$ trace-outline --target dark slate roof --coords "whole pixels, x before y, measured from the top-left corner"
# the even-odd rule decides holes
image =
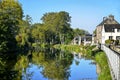
[[[92,36],[92,34],[87,34],[84,36]]]
[[[120,24],[105,24],[104,26],[105,32],[114,32],[114,29],[120,29]]]
[[[92,34],[87,34],[84,36],[82,36],[82,42],[86,37],[86,41],[92,41]]]
[[[106,24],[119,24],[115,19],[113,20],[109,20],[111,19],[107,18],[101,22],[98,26],[100,26]]]

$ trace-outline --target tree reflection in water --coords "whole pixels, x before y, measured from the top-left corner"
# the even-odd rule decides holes
[[[32,61],[33,59],[33,64],[35,64],[39,65],[43,67],[43,71],[41,72],[45,78],[51,79],[54,80],[52,79],[59,80],[67,80],[69,78],[70,74],[69,68],[72,63],[73,57],[73,55],[71,53],[57,50],[53,49],[48,49],[50,50],[46,50],[46,52],[42,52],[38,53],[34,52],[33,54]]]
[[[65,80],[72,79],[70,80],[76,79],[80,79],[85,77],[86,78],[85,74],[91,73],[92,74],[92,75],[86,77],[95,77],[97,76],[95,72],[96,69],[95,66],[89,66],[89,63],[90,61],[87,62],[83,60],[82,63],[78,61],[80,61],[81,56],[77,54],[71,54],[71,53],[67,51],[67,52],[50,48],[48,49],[42,50],[38,52],[29,52],[29,53],[25,55],[21,54],[17,55],[4,55],[6,54],[2,55],[0,53],[0,80]],[[79,66],[83,64],[86,66],[88,66],[88,68],[87,68],[83,66]],[[82,76],[77,75],[75,74],[81,74]],[[89,69],[90,67],[91,71],[86,69]],[[83,72],[86,72],[84,75]],[[85,70],[82,69],[86,68],[85,69]],[[94,73],[93,75],[92,72]],[[78,71],[79,70],[81,71]],[[77,70],[77,73],[76,72]]]
[[[0,75],[0,79],[13,80],[32,80],[32,78],[34,74],[35,73],[29,70],[34,66],[32,65],[37,65],[37,67],[42,68],[42,71],[38,72],[45,78],[50,79],[54,80],[52,79],[61,80],[68,80],[68,79],[70,76],[70,70],[69,68],[72,63],[73,57],[73,55],[71,53],[58,50],[50,48],[49,49],[40,51],[41,52],[33,52],[30,54],[26,55],[12,56],[12,58],[9,56],[8,55],[4,57],[5,56],[1,57],[0,58],[0,70],[1,68]],[[5,58],[8,57],[8,59]],[[2,76],[4,77],[1,77]]]
[[[17,60],[17,57],[16,56],[18,55],[14,54],[0,54],[0,80],[16,80],[17,74],[18,76],[18,71],[16,71],[14,70],[14,66]]]

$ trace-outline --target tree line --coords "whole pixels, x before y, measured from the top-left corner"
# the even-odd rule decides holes
[[[64,11],[56,12],[49,12],[44,14],[41,19],[42,22],[40,23],[36,23],[32,24],[32,18],[28,15],[23,15],[23,12],[21,4],[16,0],[0,0],[0,52],[16,51],[20,49],[24,50],[28,50],[29,49],[33,46],[33,47],[37,45],[43,45],[41,44],[47,45],[62,44],[66,44],[70,43],[73,38],[78,35],[84,35],[89,33],[85,30],[79,29],[75,29],[71,28],[71,17],[68,12]]]

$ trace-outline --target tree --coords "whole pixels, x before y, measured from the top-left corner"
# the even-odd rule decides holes
[[[89,32],[85,30],[77,28],[75,29],[74,30],[74,36],[79,36],[77,35],[83,36],[87,34],[89,34]]]
[[[16,36],[16,40],[19,48],[23,50],[24,51],[26,51],[30,48],[33,41],[31,32],[32,30],[31,31],[32,26],[31,28],[32,24],[31,21],[32,23],[32,18],[28,15],[26,15],[24,20],[20,21],[18,33]]]
[[[18,28],[19,28],[18,26],[20,21],[22,20],[23,14],[21,5],[17,2],[19,1],[13,0],[1,0],[0,3],[0,51],[3,52],[11,51],[15,50],[16,44],[15,36],[17,35]]]
[[[25,16],[25,21],[24,19],[26,26],[31,27],[32,23],[32,17],[31,17],[28,15]]]
[[[38,43],[36,42],[43,43],[44,43],[45,37],[45,28],[44,30],[43,24],[37,23],[33,25],[32,28],[32,36],[34,40],[34,42],[35,42]]]
[[[71,32],[69,31],[72,31],[70,27],[70,20],[71,22],[70,18],[72,18],[68,15],[70,14],[64,11],[60,11],[62,12],[53,12],[44,14],[42,18],[41,19],[43,22],[45,28],[47,32],[45,33],[47,33],[46,37],[47,35],[46,39],[48,40],[48,43],[54,43],[52,44],[57,43],[63,43],[67,40],[64,40],[69,38],[67,38],[69,33],[69,36]],[[57,41],[59,42],[56,42]]]

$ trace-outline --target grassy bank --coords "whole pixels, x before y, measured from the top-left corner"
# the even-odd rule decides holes
[[[100,71],[98,78],[98,80],[112,80],[110,73],[109,66],[108,65],[107,58],[104,52],[100,50],[97,48],[95,47],[97,46],[85,46],[71,45],[55,45],[54,47],[58,49],[69,50],[70,51],[74,51],[79,53],[83,53],[83,55],[91,59],[95,60],[98,65],[99,65],[101,70]]]
[[[77,52],[81,52],[80,47],[79,45],[63,45],[57,44],[59,45],[55,45],[54,48],[60,49],[68,51],[72,51],[70,52],[74,51]]]
[[[100,52],[97,52],[95,56],[95,60],[99,65],[101,69],[101,71],[98,77],[98,80],[112,80],[110,73],[110,70],[108,65],[107,58],[104,52],[102,51],[98,51]]]

